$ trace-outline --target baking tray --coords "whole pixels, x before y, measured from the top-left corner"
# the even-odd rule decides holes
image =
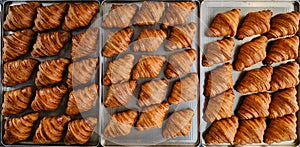
[[[199,111],[199,90],[197,95],[197,99],[190,102],[179,104],[181,105],[171,105],[166,116],[167,119],[172,112],[181,110],[185,108],[191,108],[194,110],[195,114],[193,118],[192,123],[190,134],[186,137],[178,137],[174,139],[167,140],[163,138],[162,133],[162,129],[153,129],[146,131],[139,132],[133,127],[129,135],[115,138],[106,138],[103,136],[103,132],[106,126],[110,120],[113,113],[117,112],[121,112],[125,110],[130,109],[141,111],[141,108],[137,104],[138,94],[140,90],[140,85],[146,81],[152,80],[148,78],[146,79],[141,79],[137,81],[138,85],[133,95],[126,106],[119,107],[113,108],[106,108],[103,103],[106,97],[106,94],[108,90],[108,86],[101,85],[101,91],[100,112],[101,125],[100,129],[101,137],[101,146],[128,145],[136,145],[140,146],[147,145],[182,145],[189,146],[187,145],[196,146],[199,144],[199,122],[198,120],[200,115],[198,109]],[[170,53],[172,54],[179,51],[184,51],[182,50],[178,50],[174,52],[164,50],[163,44],[161,45],[157,52],[153,53],[145,52],[132,52],[132,45],[130,44],[128,50],[113,58],[108,58],[101,56],[100,65],[101,69],[100,72],[101,80],[105,75],[108,63],[114,59],[117,59],[129,53],[135,55],[134,66],[142,54],[147,54],[166,55],[167,59],[168,59]],[[114,4],[136,4],[140,7],[142,3],[141,1],[130,1],[124,0],[122,1],[104,1],[101,3],[100,12],[103,20],[105,18],[113,3]],[[197,49],[197,58],[192,67],[191,72],[195,72],[199,73],[198,59],[199,51],[199,32],[197,31],[193,40],[192,48]],[[199,15],[200,1],[195,0],[197,7],[193,10],[187,22],[195,22],[199,30]],[[107,38],[107,33],[117,31],[117,29],[108,29],[100,28],[101,40],[101,47],[103,47]],[[167,91],[167,93],[164,98],[166,102],[166,98],[169,94],[174,81],[178,80],[180,78],[173,78],[175,79],[168,80],[169,84]],[[135,30],[134,34],[133,41],[136,40],[139,34],[143,27],[139,28],[140,27],[131,26]],[[165,63],[160,73],[156,79],[160,79],[164,77],[162,72],[167,68]],[[159,23],[152,26],[147,26],[147,28],[159,28]],[[163,129],[166,122],[166,118],[164,122]],[[170,1],[164,1],[167,2],[172,2]]]
[[[273,16],[279,13],[283,13],[293,11],[299,11],[299,2],[295,0],[268,0],[242,1],[234,0],[230,1],[218,0],[207,0],[201,3],[201,18],[200,39],[201,37],[200,46],[201,49],[200,54],[200,101],[200,106],[201,110],[200,117],[200,124],[201,144],[206,146],[205,140],[203,135],[206,130],[211,124],[206,122],[204,119],[204,109],[205,103],[207,98],[203,95],[205,84],[205,73],[214,69],[219,66],[224,64],[218,64],[210,67],[206,67],[202,66],[202,60],[203,52],[207,44],[214,41],[222,39],[222,37],[206,37],[205,33],[216,14],[225,12],[230,10],[234,8],[240,8],[242,17],[241,21],[245,17],[247,13],[252,12],[268,9],[272,10]],[[233,59],[237,57],[237,50],[242,44],[251,40],[259,35],[254,36],[245,38],[244,40],[238,40],[234,37],[235,46],[233,52]],[[280,143],[274,143],[273,145],[291,146],[295,146],[299,144],[299,131],[300,127],[297,125],[297,130],[298,139],[294,141],[288,141]],[[237,106],[242,95],[235,90],[234,91],[235,96],[232,114],[236,111]],[[235,84],[241,74],[246,72],[241,72],[233,70],[233,81]],[[263,65],[261,62],[250,67],[245,69],[244,71],[249,71],[249,70],[261,67]],[[300,91],[299,86],[297,87],[298,93],[297,95],[298,99],[298,104],[300,104],[299,91]],[[289,61],[280,62],[272,65],[274,67]],[[252,144],[259,146],[266,146],[267,144],[263,143],[261,144]],[[298,125],[300,116],[297,112],[297,123]],[[231,144],[221,144],[227,146]],[[231,64],[233,60],[229,60]],[[297,60],[299,64],[299,57]],[[273,40],[273,39],[268,42]]]

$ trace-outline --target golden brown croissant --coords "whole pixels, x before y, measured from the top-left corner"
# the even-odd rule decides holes
[[[116,83],[128,81],[130,79],[131,71],[133,67],[134,57],[132,54],[128,54],[121,58],[112,61],[108,64],[108,68],[105,76],[103,80],[103,85],[107,86],[111,84],[116,84]]]
[[[163,15],[163,14],[165,10],[165,2],[158,2],[144,1],[142,4],[142,5],[139,12],[136,14],[133,20],[133,24],[136,25],[142,26],[147,25],[153,25],[157,23]]]
[[[177,104],[185,102],[191,101],[197,98],[196,96],[197,94],[197,89],[199,81],[198,78],[198,74],[196,73],[192,73],[190,74],[184,78],[183,78],[178,81],[177,80],[173,86],[171,94],[168,98],[168,102],[171,104]]]
[[[103,133],[105,137],[110,138],[114,138],[120,136],[124,136],[128,135],[131,131],[131,129],[134,123],[136,118],[137,118],[138,114],[136,111],[131,110],[127,110],[127,111],[116,113],[113,114],[111,119],[107,125]]]
[[[32,27],[33,22],[37,12],[37,8],[40,7],[40,3],[38,2],[28,2],[27,4],[23,4],[19,5],[10,6],[8,13],[4,22],[3,21],[3,26],[4,30],[12,30],[14,31],[20,29],[24,29]]]
[[[241,18],[240,9],[233,9],[230,11],[228,11],[224,13],[221,13],[217,14],[210,25],[210,26],[207,32],[207,35],[212,37],[229,36],[235,36],[237,31],[238,26]]]
[[[191,47],[193,40],[194,37],[197,29],[196,23],[192,22],[188,24],[183,26],[179,26],[172,28],[172,30],[168,39],[168,40],[165,45],[165,48],[172,51],[173,50],[184,48]]]
[[[104,104],[106,107],[111,108],[119,106],[123,106],[127,104],[133,93],[134,92],[137,85],[137,82],[133,80],[132,80],[125,82],[116,84],[112,84],[109,88],[106,99],[105,98]]]
[[[94,128],[97,124],[98,121],[97,118],[89,117],[86,119],[82,119],[71,121],[72,122],[68,123],[68,127],[67,132],[64,138],[64,143],[68,145],[75,144],[83,144],[87,142],[92,134],[94,130]]]
[[[116,32],[110,35],[109,36],[104,46],[102,54],[106,57],[112,57],[127,50],[128,48],[128,46],[134,33],[134,29],[129,27],[124,29],[123,29]]]
[[[203,57],[202,64],[204,66],[211,66],[215,64],[218,64],[226,62],[232,59],[232,52],[235,44],[233,39],[231,38],[226,38],[224,39],[215,41],[208,44],[207,47],[206,52]]]
[[[41,32],[59,27],[63,18],[63,17],[66,13],[69,5],[66,3],[61,3],[59,4],[54,4],[47,6],[37,8],[37,15],[34,22],[35,26],[34,24],[33,30],[36,32]]]
[[[161,103],[163,99],[168,86],[168,81],[166,80],[162,80],[158,79],[160,80],[153,80],[146,82],[142,84],[141,89],[139,93],[139,98],[138,103],[140,107],[151,106],[149,105],[155,104],[159,104]]]
[[[277,92],[273,95],[269,110],[270,113],[269,118],[273,119],[278,117],[282,117],[285,115],[294,113],[298,111],[299,109],[298,103],[297,100],[297,90],[293,87],[294,88],[290,88]]]
[[[269,106],[271,102],[271,95],[267,92],[262,92],[264,93],[260,93],[248,95],[244,98],[242,105],[240,107],[237,112],[239,118],[245,119],[249,119],[263,117],[268,117],[269,115]]]
[[[204,94],[207,97],[213,97],[233,87],[232,72],[233,71],[232,66],[231,64],[226,63],[226,64],[213,70],[208,73],[207,79],[205,87]]]
[[[169,61],[166,69],[165,72],[166,77],[170,79],[171,78],[175,78],[179,76],[181,76],[185,74],[189,73],[196,58],[197,54],[197,52],[193,49],[189,49],[181,52],[178,52],[174,54],[169,57]]]
[[[27,140],[30,137],[31,131],[35,122],[36,122],[39,116],[39,113],[32,113],[30,114],[29,114],[15,118],[10,118],[5,122],[4,129],[5,130],[3,138],[3,143],[8,144],[12,144],[23,140]]]
[[[296,119],[295,115],[289,115],[287,116],[278,118],[271,120],[271,121],[265,134],[264,142],[268,144],[278,143],[280,142],[293,140],[297,139],[297,133],[296,135],[297,126],[297,122],[296,124],[297,118]]]
[[[134,43],[133,41],[133,51],[138,52],[138,51],[147,52],[156,52],[157,50],[163,42],[167,37],[167,35],[165,31],[157,29],[150,29],[144,28],[139,35],[138,40],[137,39]]]
[[[273,71],[272,79],[270,83],[271,88],[270,89],[271,91],[275,91],[281,89],[290,88],[295,86],[299,84],[299,65],[298,63],[294,61],[295,62],[290,62],[286,63],[274,68],[274,73]]]
[[[237,59],[235,62],[234,66],[235,70],[240,71],[244,70],[244,69],[253,65],[259,62],[264,60],[266,56],[266,49],[268,40],[267,37],[263,36],[259,36],[261,37],[256,38],[251,41],[244,44],[240,47]]]
[[[142,111],[136,124],[136,128],[138,131],[142,131],[157,128],[162,128],[162,125],[166,114],[169,108],[169,104],[166,102],[161,103],[163,104],[159,104],[148,106],[150,107],[145,107]]]
[[[243,40],[244,38],[249,37],[254,35],[263,34],[269,31],[270,29],[270,22],[272,15],[273,14],[271,10],[263,10],[261,11],[255,12],[251,12],[247,14],[239,30],[238,31],[237,37],[239,40]]]
[[[194,115],[194,111],[191,109],[189,108],[187,109],[175,112],[170,116],[167,122],[166,126],[163,131],[163,136],[168,139],[171,138],[175,138],[179,136],[186,136],[189,134],[192,122],[192,119]]]
[[[233,144],[235,135],[239,126],[238,119],[236,116],[232,116],[231,118],[224,119],[217,121],[214,122],[211,127],[207,134],[205,134],[204,138],[206,144],[217,144],[228,143]]]
[[[31,108],[35,111],[43,110],[47,110],[48,111],[57,109],[61,101],[61,100],[66,93],[67,91],[67,87],[63,85],[60,86],[48,87],[47,87],[40,89],[36,91],[35,99],[33,100],[31,104]]]
[[[85,2],[87,3],[83,3],[73,4],[75,3],[70,4],[67,15],[65,16],[64,21],[62,24],[62,29],[66,31],[68,31],[73,30],[78,28],[88,26],[91,21],[93,17],[97,12],[99,10],[99,6],[98,2]]]
[[[196,6],[195,2],[171,2],[170,1],[169,6],[166,11],[166,13],[161,26],[163,29],[167,29],[170,26],[174,26],[184,24],[186,24],[187,20],[188,19],[190,14],[192,11]]]
[[[27,53],[31,44],[32,38],[33,40],[34,33],[32,30],[28,29],[20,31],[14,33],[3,37],[3,41],[4,45],[2,50],[3,50],[2,60],[6,62],[14,60],[23,55]]]
[[[66,58],[58,58],[60,59],[48,60],[43,62],[38,66],[39,70],[37,73],[37,75],[35,81],[35,85],[38,86],[45,86],[58,83],[62,81],[64,72],[65,72],[65,68],[69,63],[70,61]]]
[[[275,15],[271,20],[271,26],[270,31],[266,33],[266,35],[269,39],[272,38],[276,38],[288,35],[293,35],[297,33],[299,28],[300,13],[296,11],[294,11],[292,12],[280,14]]]
[[[38,36],[36,41],[31,52],[31,55],[36,58],[48,56],[53,56],[57,55],[67,42],[69,41],[70,37],[70,33],[68,32],[53,32],[49,33],[43,33],[39,35]]]
[[[82,112],[83,112],[87,111],[91,109],[94,103],[98,96],[98,85],[94,84],[90,85],[81,89],[77,89],[70,92],[66,110],[66,114],[71,115],[76,115]]]
[[[242,79],[238,84],[235,89],[240,93],[244,94],[250,92],[264,92],[270,89],[270,82],[272,78],[273,68],[270,66],[266,66],[258,69],[254,69],[246,72],[245,76]]]
[[[38,63],[38,61],[34,59],[28,58],[24,59],[18,59],[20,60],[5,63],[3,67],[3,77],[2,82],[4,86],[15,86],[17,85],[25,82],[28,81],[34,69]]]
[[[296,59],[298,56],[299,42],[299,38],[298,36],[294,36],[292,37],[279,39],[274,42],[271,47],[267,54],[266,61],[266,63],[270,65],[270,64],[287,60],[292,59]]]

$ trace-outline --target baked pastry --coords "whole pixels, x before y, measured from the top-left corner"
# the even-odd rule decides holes
[[[77,4],[71,3],[69,7],[68,12],[66,15],[62,24],[62,29],[66,31],[70,31],[78,28],[88,26],[91,21],[93,17],[97,12],[99,10],[99,6],[98,2],[87,2],[85,3],[79,3]]]
[[[266,56],[266,49],[268,40],[267,37],[263,36],[259,36],[261,37],[256,38],[251,41],[244,44],[240,47],[237,59],[235,62],[234,66],[235,70],[240,71],[244,70],[244,69],[253,65],[264,60]]]
[[[108,65],[108,69],[107,69],[105,77],[103,79],[103,85],[107,86],[111,84],[116,84],[116,83],[128,81],[130,79],[131,71],[133,67],[134,57],[132,54],[128,54],[121,58],[111,61]]]
[[[270,22],[272,15],[273,14],[271,10],[261,10],[263,11],[252,12],[248,13],[245,18],[243,23],[238,31],[237,37],[239,40],[243,40],[244,38],[249,37],[254,35],[263,34],[269,31],[270,29]]]
[[[178,49],[180,49],[190,47],[192,46],[193,39],[195,35],[197,28],[196,23],[192,22],[188,24],[183,26],[177,26],[171,29],[170,38],[169,36],[168,40],[165,45],[165,48],[172,51]]]
[[[32,38],[33,40],[34,33],[33,31],[29,29],[24,29],[26,30],[19,31],[8,35],[3,37],[3,43],[4,45],[2,50],[3,50],[2,60],[6,62],[14,60],[23,55],[27,53],[31,44]]]
[[[163,31],[164,30],[154,29],[150,29],[144,28],[139,35],[137,40],[133,42],[133,51],[136,52],[140,51],[143,52],[156,52],[157,50],[163,42],[167,37],[167,32]]]
[[[147,25],[153,25],[157,23],[163,15],[163,14],[165,10],[165,2],[158,2],[144,1],[142,4],[142,5],[139,12],[136,14],[133,20],[133,24],[136,25],[142,26]],[[122,16],[124,16],[123,14]]]
[[[270,65],[270,64],[279,62],[291,59],[295,59],[298,57],[299,41],[299,37],[297,36],[292,36],[294,37],[282,38],[275,41],[274,42],[271,47],[267,54],[266,61],[265,59],[266,63]]]
[[[116,84],[112,84],[109,88],[106,99],[105,98],[104,104],[106,107],[111,108],[115,107],[122,106],[126,105],[131,97],[137,85],[137,82],[133,80],[132,80],[125,82]]]
[[[273,69],[271,66],[267,66],[256,69],[255,69],[247,71],[246,73],[239,83],[237,84],[235,89],[240,93],[244,94],[250,92],[264,92],[270,89],[270,82],[272,77]]]
[[[133,70],[132,75],[132,79],[137,80],[143,78],[153,78],[157,77],[160,72],[163,65],[166,61],[166,57],[165,56],[155,55],[142,55],[142,56],[139,60],[136,66]]]
[[[106,57],[112,57],[125,51],[128,49],[128,46],[134,33],[134,29],[129,27],[118,31],[114,33],[109,34],[108,37],[108,38],[103,48],[102,54]]]
[[[131,131],[131,129],[138,115],[138,114],[136,111],[132,110],[127,110],[127,111],[116,113],[113,114],[111,119],[107,125],[103,133],[105,137],[110,138],[114,138],[120,136],[124,136],[128,135]]]
[[[66,58],[58,58],[60,59],[48,60],[43,62],[38,66],[39,70],[37,73],[37,75],[35,81],[35,85],[38,86],[47,86],[49,85],[58,83],[62,81],[64,72],[65,72],[65,67],[71,62]]]
[[[279,66],[274,68],[274,73],[273,71],[272,79],[270,83],[270,89],[271,91],[275,91],[281,89],[290,88],[295,86],[299,84],[299,65],[297,62],[293,61],[294,62],[289,62],[285,64],[283,64]]]
[[[193,49],[189,49],[187,50],[173,54],[169,57],[169,59],[168,63],[167,68],[165,71],[165,76],[170,79],[171,78],[175,78],[179,76],[181,76],[185,74],[189,73],[196,58],[197,54],[197,52]]]
[[[235,36],[237,31],[238,26],[241,18],[240,9],[233,9],[230,11],[228,11],[224,13],[221,13],[217,14],[210,25],[210,26],[207,32],[207,35],[212,37],[231,36]]]
[[[163,80],[157,79],[159,80],[153,80],[146,82],[141,85],[141,89],[139,93],[139,96],[138,105],[141,107],[149,106],[155,104],[159,104],[161,103],[163,99],[168,86],[168,82],[167,80]]]
[[[270,31],[266,33],[266,35],[269,39],[272,38],[276,38],[288,35],[293,35],[297,33],[299,29],[300,12],[294,11],[293,12],[278,14],[274,16],[271,20],[271,26]]]
[[[3,21],[3,26],[4,30],[8,30],[6,31],[12,30],[14,31],[20,29],[24,29],[32,27],[33,23],[35,17],[37,12],[37,8],[40,7],[41,4],[38,2],[29,2],[25,4],[16,5],[12,6],[11,5],[8,11],[8,13],[4,22]]]
[[[166,126],[163,131],[163,134],[164,138],[168,139],[171,138],[175,138],[179,136],[186,136],[189,134],[192,122],[192,119],[194,115],[194,111],[192,109],[188,108],[180,111],[174,112],[168,119]]]
[[[162,104],[151,105],[151,106],[143,108],[143,109],[136,124],[136,129],[139,131],[149,130],[151,129],[158,128],[162,128],[162,125],[166,114],[169,108],[169,104],[167,102],[163,102]]]
[[[235,44],[233,39],[231,38],[223,38],[225,39],[215,41],[208,44],[207,47],[206,51],[203,56],[202,63],[203,66],[211,66],[215,64],[218,64],[226,62],[232,59],[232,52]]]
[[[4,126],[4,130],[3,143],[7,144],[6,145],[15,143],[23,140],[27,140],[30,137],[31,131],[35,122],[36,122],[39,116],[39,113],[33,113],[29,114],[26,114],[26,115],[14,118],[10,118],[5,122]]]
[[[184,78],[183,78],[178,81],[177,80],[173,86],[172,91],[169,97],[168,98],[168,102],[171,104],[179,104],[185,102],[191,101],[196,99],[198,84],[199,83],[198,74],[196,73],[192,73],[190,74]]]
[[[57,55],[64,46],[69,40],[71,36],[69,32],[53,32],[49,33],[45,33],[39,34],[34,45],[33,46],[33,50],[31,51],[31,55],[36,58],[48,56],[53,56]]]
[[[68,3],[67,3],[63,2],[65,3],[55,4],[54,4],[47,6],[37,8],[37,15],[35,19],[34,24],[33,30],[36,32],[41,32],[59,27],[63,18],[63,17],[67,12],[69,6]]]
[[[5,63],[3,67],[3,75],[2,84],[5,86],[9,86],[9,87],[18,85],[27,81],[28,81],[32,74],[34,69],[38,63],[38,61],[34,59],[28,58],[26,59],[18,59],[20,60]]]

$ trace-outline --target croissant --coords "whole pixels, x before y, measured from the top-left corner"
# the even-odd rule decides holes
[[[217,14],[210,25],[210,26],[206,34],[211,37],[231,36],[235,36],[237,31],[238,26],[241,18],[240,9],[233,9],[230,11],[228,11],[224,13],[221,13]]]
[[[70,37],[70,33],[68,32],[53,32],[49,33],[43,33],[39,35],[38,36],[36,41],[31,52],[31,55],[36,58],[48,56],[53,56],[57,55],[67,42],[69,41]]]
[[[131,71],[133,67],[134,57],[132,54],[128,54],[121,58],[112,61],[108,64],[108,68],[105,76],[103,80],[103,85],[107,86],[111,84],[116,84],[116,83],[128,81],[130,79]]]
[[[165,72],[166,77],[170,79],[171,78],[175,78],[179,76],[181,76],[190,72],[192,66],[196,58],[197,54],[197,52],[193,49],[189,49],[181,52],[178,52],[174,54],[169,57],[169,61],[166,69]]]
[[[109,36],[104,46],[102,54],[106,57],[112,57],[127,50],[128,48],[128,46],[134,33],[134,29],[129,27],[124,29],[123,29],[116,32]]]
[[[138,103],[140,107],[151,106],[149,105],[155,104],[159,104],[161,103],[163,99],[168,86],[168,81],[166,80],[162,80],[158,79],[160,80],[153,80],[146,82],[142,84],[141,89],[139,93],[139,98]]]
[[[233,39],[231,38],[226,38],[224,39],[215,41],[215,42],[208,43],[206,52],[204,55],[202,61],[202,65],[205,66],[211,66],[215,64],[218,64],[226,62],[232,59],[232,52],[235,44]]]
[[[270,64],[287,60],[292,59],[296,59],[298,56],[299,42],[299,38],[298,36],[294,36],[292,37],[279,39],[274,42],[267,54],[266,60],[266,63],[270,65]]]
[[[93,17],[97,12],[99,10],[99,6],[98,2],[85,2],[87,3],[83,3],[73,4],[75,3],[70,4],[68,11],[64,19],[64,21],[62,24],[62,29],[66,31],[70,31],[78,28],[88,26],[91,21]]]
[[[26,59],[18,59],[20,60],[5,63],[3,67],[3,75],[2,84],[5,86],[15,86],[19,84],[23,83],[29,80],[30,77],[33,72],[34,69],[38,63],[38,61],[34,59],[28,58]]]
[[[275,91],[281,89],[290,88],[295,86],[299,84],[299,67],[298,63],[294,61],[295,62],[290,62],[286,63],[274,68],[274,73],[273,71],[272,79],[270,83],[271,87],[270,88],[271,91]]]
[[[264,142],[268,144],[278,143],[280,142],[293,140],[297,139],[296,129],[297,125],[296,120],[297,122],[297,118],[294,116],[296,115],[289,115],[287,116],[278,118],[271,120],[271,121],[265,134]]]
[[[171,29],[170,38],[169,36],[168,40],[165,45],[165,48],[172,51],[178,49],[184,48],[191,47],[193,39],[195,35],[195,33],[197,29],[196,23],[193,22],[183,26],[177,26]]]
[[[292,11],[294,12],[279,14],[275,15],[271,20],[271,26],[270,31],[267,32],[266,35],[269,39],[272,38],[276,38],[288,35],[293,35],[297,33],[299,28],[300,13],[296,11]]]
[[[14,31],[20,29],[24,29],[32,27],[33,22],[37,12],[37,8],[40,7],[41,4],[38,2],[28,2],[27,4],[23,4],[19,5],[10,6],[8,13],[4,22],[3,21],[3,26],[4,30],[8,30],[6,31],[12,30]]]
[[[19,31],[8,35],[3,37],[3,41],[4,45],[2,50],[3,50],[2,60],[6,62],[14,60],[23,55],[27,53],[31,44],[32,38],[33,40],[34,32],[31,30],[27,29],[25,30]]]
[[[204,137],[206,145],[207,144],[217,144],[228,143],[233,144],[234,142],[234,138],[237,131],[239,125],[238,120],[239,119],[235,116],[232,116],[232,117],[225,119],[224,119],[217,121],[214,122],[208,132]]]
[[[239,117],[239,118],[246,119],[250,119],[254,118],[265,117],[269,116],[269,111],[268,111],[270,103],[271,103],[271,95],[267,92],[262,92],[264,93],[259,93],[255,94],[247,95],[244,99],[242,104],[238,110],[237,113]]]
[[[129,101],[130,98],[135,90],[136,86],[137,86],[137,82],[133,80],[132,80],[125,82],[116,84],[112,84],[109,88],[106,99],[105,98],[104,105],[107,107],[111,108],[115,107],[122,106],[126,105]]]
[[[205,87],[204,94],[207,97],[213,97],[233,87],[232,72],[232,65],[227,63],[226,64],[213,70],[208,73],[207,79]]]
[[[145,107],[142,111],[136,124],[136,129],[139,131],[149,130],[151,129],[158,128],[162,128],[162,125],[166,114],[169,108],[169,104],[166,102],[161,103],[163,104],[159,104],[148,106],[150,107]]]
[[[75,144],[83,144],[87,142],[92,134],[95,126],[96,126],[98,121],[97,118],[89,117],[86,119],[82,119],[71,121],[72,122],[68,123],[68,127],[67,132],[64,138],[64,143],[68,145]]]
[[[168,98],[168,102],[171,104],[179,104],[185,102],[191,101],[196,99],[197,94],[198,82],[199,84],[198,74],[196,73],[192,73],[190,74],[184,78],[183,78],[178,81],[177,80],[173,86],[172,91],[169,97]]]
[[[171,2],[170,1],[169,6],[166,11],[166,13],[161,26],[163,29],[167,29],[169,26],[173,26],[182,24],[186,24],[187,20],[188,19],[190,14],[192,11],[196,6],[195,2]]]
[[[138,40],[134,42],[133,43],[133,51],[136,52],[140,51],[145,52],[156,52],[157,50],[163,42],[167,37],[167,33],[165,31],[156,29],[148,29],[146,28],[142,30],[138,37]]]
[[[250,92],[264,92],[270,89],[270,82],[272,77],[273,69],[271,66],[266,66],[258,69],[254,69],[246,72],[245,76],[242,79],[236,86],[236,90],[240,93],[244,94]]]
[[[249,37],[254,35],[263,34],[269,31],[270,29],[270,22],[272,15],[273,14],[271,10],[263,10],[261,11],[255,12],[251,12],[247,14],[239,30],[238,31],[237,37],[239,40],[243,40],[244,38]]]
[[[37,75],[35,81],[35,85],[38,86],[45,86],[58,83],[62,81],[64,72],[65,72],[65,67],[68,65],[70,61],[66,58],[60,58],[58,59],[52,60],[48,60],[41,63],[38,68],[39,68],[39,72],[38,70]]]
[[[97,28],[90,28],[92,29],[88,29],[84,32],[76,35],[72,37],[72,43],[71,56],[72,60],[75,60],[89,55],[95,52],[96,48],[96,45],[98,37],[99,29]]]
[[[5,123],[4,128],[5,132],[4,133],[3,140],[5,144],[12,144],[23,140],[27,140],[30,137],[31,131],[35,122],[36,122],[39,116],[39,113],[33,113],[14,118],[9,118]]]
[[[153,25],[157,23],[163,15],[165,8],[165,2],[158,2],[144,1],[142,4],[140,11],[136,14],[133,20],[133,24],[136,25],[142,26],[147,25]],[[123,14],[122,16],[124,16]]]
[[[266,56],[266,52],[267,42],[268,41],[267,37],[263,36],[259,36],[261,37],[256,38],[251,41],[244,44],[240,47],[237,59],[235,62],[234,66],[235,70],[240,71],[244,70],[244,69],[253,65],[259,62],[264,60]]]
[[[83,112],[87,111],[91,109],[94,103],[98,96],[98,85],[94,84],[91,85],[83,88],[82,89],[78,89],[71,91],[69,95],[69,99],[67,103],[66,114],[71,115],[76,115],[82,112]]]
[[[116,113],[113,114],[111,119],[107,125],[103,133],[105,137],[110,138],[114,138],[120,136],[124,136],[128,135],[131,131],[131,129],[134,123],[136,118],[137,118],[138,114],[136,111],[131,110],[127,110],[127,111]]]
[[[36,32],[41,32],[59,27],[63,18],[63,17],[66,13],[68,8],[69,7],[67,3],[61,3],[59,4],[54,4],[47,6],[37,8],[37,15],[35,19],[34,24],[33,30]]]

